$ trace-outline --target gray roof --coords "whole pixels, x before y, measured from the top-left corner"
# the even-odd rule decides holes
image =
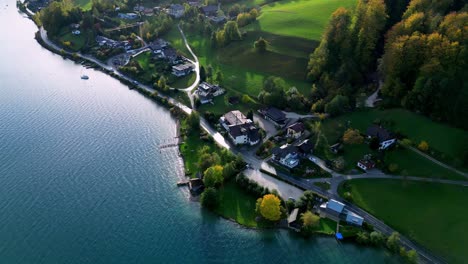
[[[298,132],[303,132],[305,130],[305,126],[304,125],[302,122],[297,122],[293,124],[288,127],[288,129],[292,129],[293,130],[297,133]]]
[[[298,212],[299,212],[299,208],[295,208],[291,213],[288,218],[288,222],[289,224],[297,220]]]
[[[314,148],[314,144],[309,140],[311,139],[307,139],[303,141],[297,146],[299,148],[302,153],[310,153],[313,149]]]
[[[356,214],[349,211],[347,211],[346,217],[346,221],[350,223],[352,223],[356,225],[360,226],[362,225],[364,220],[363,217],[360,216]]]
[[[243,114],[238,110],[234,110],[225,114],[224,117],[225,123],[229,126],[237,125],[241,125],[247,123],[252,123],[252,120],[249,119]]]
[[[381,142],[388,140],[396,138],[395,137],[391,132],[380,126],[377,125],[373,125],[369,127],[366,132],[367,136],[379,138],[377,139]]]
[[[342,213],[343,210],[345,205],[342,203],[332,199],[327,202],[327,208],[338,213]]]
[[[262,110],[261,110],[263,114],[267,116],[277,123],[281,123],[285,121],[286,119],[286,115],[280,110],[274,107],[268,107]]]
[[[209,13],[216,13],[218,10],[218,6],[216,5],[210,5],[206,6],[202,6],[201,8],[202,12],[206,14]]]
[[[278,157],[282,158],[287,156],[288,154],[293,153],[298,153],[298,147],[291,145],[287,144],[280,147],[276,147],[272,149],[272,154]]]

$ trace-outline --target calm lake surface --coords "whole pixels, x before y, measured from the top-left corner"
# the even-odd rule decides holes
[[[397,263],[398,259],[381,250],[358,247],[352,244],[338,244],[334,239],[322,237],[308,240],[303,240],[286,231],[257,231],[245,229],[201,209],[198,203],[190,202],[187,191],[176,187],[177,180],[183,175],[182,164],[175,149],[158,150],[157,145],[175,136],[175,123],[167,111],[102,73],[85,69],[44,49],[33,39],[37,27],[17,12],[14,1],[0,0],[0,263],[203,263],[210,262],[257,263]],[[79,78],[83,74],[90,75],[90,80],[84,81]]]

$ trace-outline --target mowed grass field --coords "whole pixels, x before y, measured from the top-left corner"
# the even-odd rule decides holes
[[[340,7],[353,8],[357,2],[356,0],[287,0],[276,2],[262,6],[261,13],[257,23],[262,31],[280,35],[298,37],[313,40],[320,40],[323,32],[328,23],[330,17],[333,12]]]
[[[93,9],[92,8],[92,1],[90,0],[73,0],[73,1],[77,6],[81,7],[81,9],[85,11]]]
[[[234,220],[240,224],[250,227],[258,227],[258,223],[255,221],[256,215],[255,208],[256,210],[256,198],[243,190],[234,182],[230,181],[225,183],[223,187],[219,191],[220,197],[220,201],[219,206],[215,211],[224,217]]]
[[[351,187],[354,203],[366,210],[400,232],[447,259],[448,263],[464,263],[468,257],[466,246],[468,242],[468,212],[465,207],[468,200],[468,187],[444,184],[417,182],[403,182],[399,180],[361,179],[348,182]]]
[[[468,132],[442,123],[435,122],[424,116],[402,109],[388,109],[386,110],[372,110],[358,111],[335,118],[327,120],[322,124],[322,128],[330,144],[335,143],[343,133],[347,126],[359,129],[363,134],[374,120],[380,120],[386,128],[394,132],[399,132],[407,137],[415,143],[419,143],[422,139],[429,143],[430,147],[444,154],[443,161],[456,166],[461,164],[460,157],[468,141]]]

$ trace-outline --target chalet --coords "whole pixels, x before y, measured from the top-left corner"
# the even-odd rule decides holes
[[[330,199],[329,201],[321,205],[319,209],[321,216],[327,217],[331,219],[336,221],[341,220],[345,221],[350,224],[353,224],[361,227],[364,221],[363,217],[360,216],[350,211],[346,208],[345,204],[342,203],[333,199]]]
[[[306,139],[298,144],[297,146],[302,156],[307,157],[308,155],[312,154],[314,147],[314,145],[310,139]]]
[[[118,13],[118,17],[121,19],[129,20],[133,20],[138,18],[138,15],[135,13]]]
[[[169,62],[169,63],[173,65],[178,63],[181,61],[180,57],[177,53],[177,52],[174,48],[170,47],[165,47],[162,51],[162,57],[167,59]]]
[[[196,91],[196,93],[201,103],[204,104],[212,102],[212,99],[217,96],[222,95],[225,91],[217,85],[215,85],[205,82],[201,82],[203,83],[200,83]]]
[[[160,38],[156,39],[156,40],[149,43],[148,44],[149,48],[154,52],[152,53],[162,53],[163,49],[167,47],[168,46],[168,42]]]
[[[271,121],[278,126],[284,126],[286,119],[286,115],[280,110],[274,107],[268,107],[257,111],[266,119]]]
[[[185,11],[185,7],[179,4],[171,4],[167,10],[167,13],[175,18],[180,18],[184,15]]]
[[[141,5],[136,4],[138,5],[134,6],[133,11],[136,12],[143,12],[145,9],[145,7]]]
[[[372,160],[368,159],[362,159],[357,162],[357,167],[358,167],[365,171],[369,170],[375,167],[375,163]]]
[[[216,16],[218,11],[218,6],[216,5],[208,5],[206,6],[202,6],[200,9],[201,12],[206,16]]]
[[[193,71],[194,67],[192,63],[185,63],[183,64],[172,66],[172,74],[178,77],[180,77],[185,76],[189,74]]]
[[[154,15],[154,10],[150,8],[146,8],[142,11],[143,15],[147,16],[151,16]]]
[[[276,147],[272,149],[272,160],[273,160],[290,169],[291,169],[299,165],[300,160],[299,151],[298,147],[287,144],[284,145],[280,147]]]
[[[223,115],[220,119],[220,124],[224,127],[232,141],[237,145],[247,144],[251,145],[255,145],[260,141],[260,137],[258,129],[254,124],[252,120],[249,119],[238,110],[234,110]]]
[[[301,122],[297,122],[287,127],[287,137],[294,138],[292,139],[296,139],[300,138],[305,130],[305,127],[303,123]]]
[[[226,22],[227,20],[226,16],[209,16],[208,18],[212,23],[217,24],[222,24]]]
[[[367,129],[366,134],[369,139],[372,138],[377,138],[379,142],[379,150],[384,150],[395,144],[397,140],[395,135],[389,131],[380,126],[376,125],[372,125]]]

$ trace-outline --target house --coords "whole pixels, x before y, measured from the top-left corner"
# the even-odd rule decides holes
[[[190,191],[192,195],[198,195],[202,193],[205,187],[202,179],[200,178],[193,178],[191,179],[190,179],[188,184],[189,188]]]
[[[222,24],[226,22],[227,20],[226,16],[209,16],[208,19],[215,24]]]
[[[296,146],[288,145],[290,144],[286,144],[280,147],[276,147],[272,149],[272,160],[273,160],[290,169],[291,169],[299,165],[300,159],[299,154],[299,150]]]
[[[353,225],[362,226],[362,225],[364,221],[363,217],[360,216],[348,210],[344,204],[340,202],[333,199],[330,199],[329,201],[321,205],[319,209],[321,216],[327,217],[333,220],[337,221],[341,220]]]
[[[345,217],[346,222],[359,226],[363,226],[362,225],[364,221],[363,217],[360,216],[354,213],[347,210],[346,209],[345,215],[346,213],[346,219]]]
[[[172,74],[178,77],[186,76],[186,75],[190,74],[193,70],[193,64],[191,63],[185,63],[183,64],[172,66]]]
[[[266,119],[271,121],[278,126],[284,126],[286,119],[286,115],[280,110],[274,107],[266,107],[266,108],[258,110],[259,113]]]
[[[304,140],[297,145],[298,149],[302,156],[307,157],[308,155],[312,154],[314,147],[314,145],[310,139],[305,139],[307,140]]]
[[[180,18],[184,15],[185,11],[185,7],[179,4],[171,4],[169,8],[167,9],[167,13],[175,18]]]
[[[200,1],[198,0],[188,0],[187,3],[188,5],[198,7],[200,6]]]
[[[395,135],[389,131],[382,127],[377,125],[372,125],[367,129],[366,134],[368,138],[377,138],[379,142],[379,150],[384,150],[388,148],[394,144],[397,140]]]
[[[120,19],[133,20],[138,18],[138,15],[135,13],[118,13],[118,16]]]
[[[288,127],[287,130],[287,137],[294,138],[292,139],[296,139],[300,138],[305,130],[305,127],[303,123],[301,122],[296,122]]]
[[[72,33],[74,35],[80,35],[81,34],[80,30],[73,30]]]
[[[343,145],[342,144],[338,142],[339,143],[333,144],[335,145],[330,146],[330,151],[335,154],[337,154],[342,151],[343,147]]]
[[[218,6],[216,5],[208,5],[206,6],[202,6],[200,9],[201,12],[206,16],[216,16],[218,11]]]
[[[137,4],[138,5],[134,6],[133,11],[136,12],[143,12],[145,9],[145,7],[141,5]]]
[[[254,124],[252,120],[249,119],[243,114],[238,110],[234,110],[227,113],[220,118],[220,122],[227,132],[232,141],[237,145],[245,144],[254,145],[260,141],[260,137],[258,129]]]
[[[152,16],[154,14],[154,10],[150,8],[146,8],[142,11],[143,15],[148,16]]]
[[[362,159],[358,161],[357,164],[358,167],[365,171],[369,170],[375,167],[375,163],[372,160],[368,159]]]
[[[290,214],[289,213],[288,220],[288,226],[289,228],[294,230],[297,232],[299,232],[301,227],[299,222],[297,221],[298,219],[299,212],[299,208],[294,208]]]
[[[75,29],[75,30],[80,28],[80,24],[76,23],[73,23],[69,26],[73,29]]]
[[[101,36],[96,36],[96,39],[95,39],[99,46],[103,47],[114,48],[120,47],[124,45],[124,44],[118,41]]]
[[[170,47],[167,47],[162,50],[162,57],[166,58],[169,62],[169,63],[173,65],[179,62],[180,61],[180,57],[177,53],[177,52],[174,48]]]
[[[212,102],[212,99],[217,96],[222,95],[225,91],[217,85],[215,85],[205,82],[201,82],[198,86],[196,93],[201,103],[204,104]]]
[[[162,53],[162,50],[168,46],[168,42],[160,38],[156,39],[156,40],[149,43],[148,46],[153,52],[154,53],[158,53],[156,52]]]

